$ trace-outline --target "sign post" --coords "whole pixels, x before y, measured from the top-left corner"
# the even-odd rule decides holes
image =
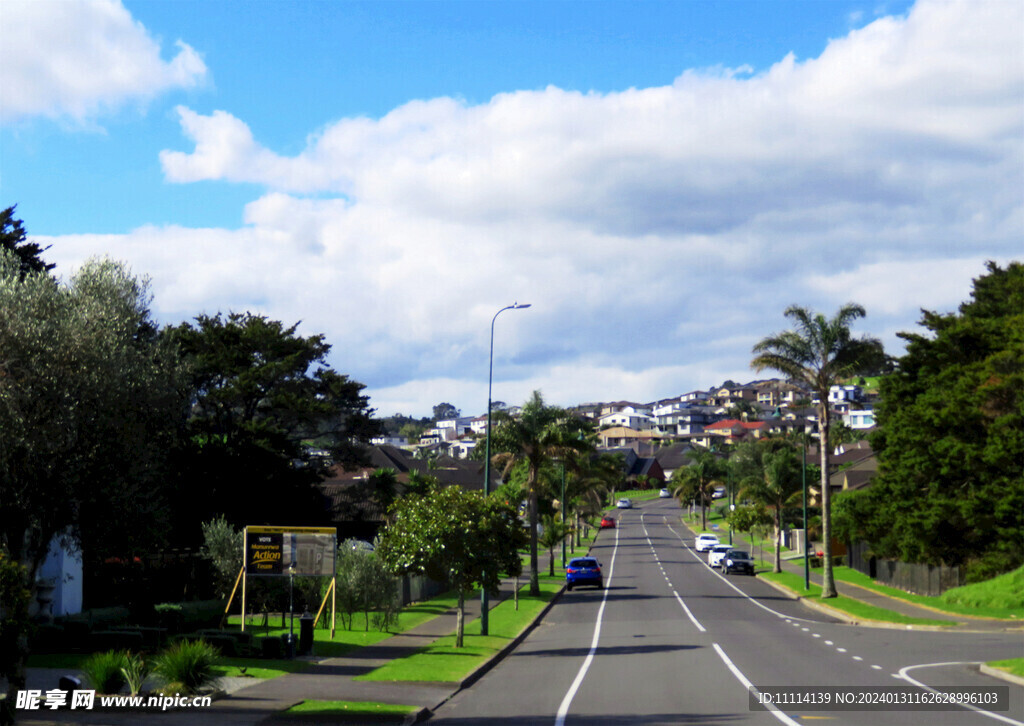
[[[245,630],[246,608],[246,581],[249,576],[324,576],[332,578],[332,593],[336,582],[337,528],[299,527],[247,526],[243,535],[242,620],[242,630]],[[335,600],[332,594],[332,640],[334,636]]]

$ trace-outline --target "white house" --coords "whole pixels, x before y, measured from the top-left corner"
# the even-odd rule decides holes
[[[873,409],[868,408],[861,410],[851,410],[843,415],[843,422],[851,429],[858,430],[869,429],[875,427],[875,421]]]
[[[653,428],[654,420],[650,414],[638,412],[630,409],[617,412],[606,413],[597,420],[600,427],[623,427],[639,431],[647,431]]]

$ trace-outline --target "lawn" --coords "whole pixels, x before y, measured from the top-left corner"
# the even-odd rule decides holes
[[[438,640],[432,645],[408,657],[395,660],[365,675],[357,676],[354,680],[384,681],[459,682],[495,655],[534,621],[539,613],[563,586],[563,578],[558,576],[552,578],[545,575],[540,580],[541,594],[538,598],[527,595],[528,587],[522,587],[519,597],[519,608],[517,612],[511,599],[504,600],[489,612],[489,636],[480,636],[480,620],[476,619],[465,624],[464,648],[454,648],[455,633]]]
[[[1024,677],[1024,658],[1016,658],[1012,659],[995,661],[988,662],[986,665],[1002,670],[1019,677]]]
[[[800,596],[845,613],[861,621],[869,621],[893,623],[908,625],[951,626],[951,621],[927,619],[910,617],[893,611],[871,605],[846,596],[840,595],[834,598],[820,599],[821,587],[811,582],[809,591],[804,589],[804,580],[802,576],[790,572],[773,573],[767,572],[757,575],[760,577],[783,586]]]
[[[403,608],[397,625],[389,632],[381,632],[371,628],[368,632],[359,627],[360,616],[356,616],[352,630],[337,628],[334,640],[330,639],[330,630],[318,627],[314,631],[314,655],[322,657],[338,657],[359,647],[373,644],[416,626],[439,615],[456,606],[458,598],[449,591],[428,601],[412,604]],[[257,658],[224,658],[217,660],[221,676],[233,676],[242,675],[240,668],[246,668],[246,674],[259,678],[271,678],[304,668],[300,661],[268,660]],[[34,654],[29,657],[28,666],[36,668],[59,668],[76,669],[92,654],[64,653],[50,654]],[[266,627],[249,623],[246,629],[256,637],[278,637],[290,631],[288,627]],[[237,630],[240,626],[241,616],[230,616],[227,630]],[[295,632],[298,636],[299,625],[296,621]]]
[[[403,717],[420,710],[415,706],[367,702],[316,700],[308,700],[299,703],[283,712],[292,715],[299,715],[320,716],[333,715],[348,721],[349,719],[362,718]]]
[[[353,617],[353,626],[351,630],[342,629],[340,617],[333,641],[328,628],[317,627],[314,631],[314,655],[322,657],[339,657],[356,648],[374,644],[412,628],[439,615],[457,604],[457,597],[448,591],[428,601],[407,606],[400,613],[397,625],[387,632],[382,632],[372,628],[366,630],[363,624],[363,617],[360,613]],[[259,637],[278,637],[289,632],[289,627],[254,625],[248,622],[246,630]],[[242,616],[230,616],[228,623],[229,629],[238,629]],[[298,619],[296,619],[295,632],[297,637],[299,630]]]
[[[1024,581],[1024,568],[1006,574],[985,582],[953,589],[938,597],[925,596],[913,594],[875,582],[869,576],[845,566],[833,568],[837,580],[857,585],[911,603],[943,612],[971,617],[1013,620],[1024,620],[1024,606],[1020,590]],[[995,606],[1004,603],[1016,606],[1006,607]]]

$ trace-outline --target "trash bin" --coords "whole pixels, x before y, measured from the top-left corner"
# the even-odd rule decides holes
[[[303,656],[312,654],[314,636],[314,629],[313,631],[314,620],[312,614],[307,611],[303,613],[300,619],[300,629],[298,654]]]

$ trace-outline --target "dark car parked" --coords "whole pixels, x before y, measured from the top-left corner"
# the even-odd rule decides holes
[[[744,573],[750,575],[755,575],[754,562],[746,551],[738,550],[733,549],[727,552],[723,558],[721,563],[724,574],[737,573]]]
[[[571,591],[575,586],[584,585],[596,586],[599,590],[603,588],[603,579],[600,564],[595,558],[587,557],[585,558],[577,558],[570,561],[566,570],[566,589]]]

